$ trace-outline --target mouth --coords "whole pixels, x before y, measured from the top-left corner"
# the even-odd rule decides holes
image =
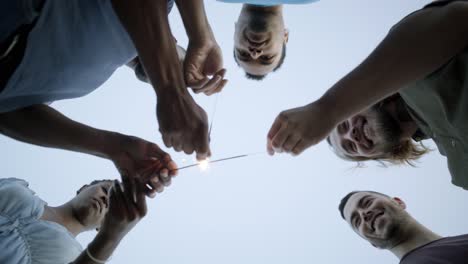
[[[268,38],[265,34],[246,32],[244,32],[244,36],[247,41],[253,46],[260,46],[265,44],[268,42]]]
[[[375,231],[375,223],[377,219],[378,218],[384,214],[384,213],[382,210],[381,212],[376,214],[372,220],[371,223],[371,227],[373,231],[374,233]]]
[[[370,138],[372,137],[369,125],[368,124],[367,119],[363,119],[363,120],[360,127],[361,136],[362,136],[366,143],[366,145],[369,149],[373,144],[373,142]]]

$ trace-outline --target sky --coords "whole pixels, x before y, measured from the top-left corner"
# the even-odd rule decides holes
[[[360,1],[326,0],[303,6],[284,6],[285,19],[290,35],[286,60],[282,68],[261,82],[246,80],[232,58],[234,24],[242,5],[221,3],[212,0],[204,2],[211,25],[223,52],[229,83],[218,97],[216,110],[214,96],[195,95],[195,99],[205,109],[213,123],[211,147],[214,159],[249,153],[258,153],[249,157],[214,164],[206,171],[200,171],[197,167],[181,171],[170,187],[154,199],[148,201],[149,213],[122,242],[110,263],[163,263],[167,264],[200,263],[206,264],[231,263],[378,263],[383,264],[398,263],[398,259],[388,252],[375,249],[355,234],[341,218],[337,209],[340,199],[349,192],[355,190],[373,190],[400,197],[406,202],[409,212],[423,224],[442,236],[465,234],[468,230],[466,223],[468,196],[463,190],[451,184],[445,158],[439,154],[431,141],[426,144],[435,150],[422,158],[416,168],[405,166],[384,168],[375,163],[368,163],[365,168],[356,168],[356,164],[338,159],[324,142],[298,156],[278,155],[271,157],[266,154],[266,135],[278,112],[312,102],[366,57],[397,21],[428,2],[420,0]],[[24,178],[41,198],[51,205],[58,205],[70,199],[79,187],[95,179],[120,178],[111,161],[82,154],[33,146],[0,136],[0,155],[3,177]],[[158,129],[155,113],[155,95],[150,86],[136,80],[130,69],[122,68],[98,90],[83,98],[57,102],[51,105],[73,119],[95,127],[141,137],[164,147]],[[187,44],[187,38],[178,13],[175,8],[170,16],[173,33],[180,44]],[[180,167],[194,162],[194,157],[167,150]],[[94,236],[94,231],[79,236],[79,240],[85,247]]]

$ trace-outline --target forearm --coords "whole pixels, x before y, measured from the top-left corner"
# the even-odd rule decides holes
[[[96,259],[103,261],[105,261],[109,259],[119,244],[121,239],[117,238],[113,238],[106,235],[101,232],[99,232],[94,239],[88,246],[87,249],[92,256]],[[88,255],[85,249],[72,264],[96,264]]]
[[[365,61],[331,88],[320,100],[326,105],[340,106],[331,110],[334,118],[339,122],[367,108],[388,96],[397,92],[406,85],[424,77],[443,65],[467,46],[468,42],[467,4],[462,8],[454,4],[443,8],[434,8],[420,11],[408,17],[395,27]]]
[[[47,147],[63,149],[85,153],[107,158],[113,153],[115,145],[115,139],[119,137],[117,133],[96,129],[74,121],[66,117],[51,107],[44,105],[36,105],[7,113],[0,114],[0,132],[5,135],[23,142]]]
[[[203,0],[194,0],[190,1],[182,0],[176,0],[176,3],[182,18],[186,32],[188,36],[190,41],[194,41],[205,38],[212,35],[211,27],[210,27],[205,11],[204,4]]]
[[[167,13],[167,0],[139,0],[135,1],[121,0],[113,0],[113,6],[122,23],[131,37],[138,52],[139,58],[144,67],[151,82],[157,93],[163,92],[167,89],[171,89],[175,92],[183,94],[188,93],[185,87],[181,66],[179,63],[175,43],[170,30]]]

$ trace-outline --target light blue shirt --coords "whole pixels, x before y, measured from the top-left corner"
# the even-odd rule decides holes
[[[310,3],[320,1],[318,0],[219,0],[217,1],[228,3],[240,3],[258,5],[269,6],[273,5],[290,4],[308,4]]]
[[[83,250],[81,246],[68,230],[59,224],[39,219],[44,211],[45,202],[35,195],[33,191],[28,188],[28,183],[23,180],[11,178],[5,179],[0,179],[0,263],[29,264],[62,264],[69,263],[76,259]]]
[[[36,104],[41,104],[63,99],[76,98],[89,94],[103,84],[114,72],[118,68],[136,57],[137,53],[132,41],[114,11],[110,0],[47,0],[41,10],[36,24],[29,34],[26,50],[22,61],[10,78],[4,90],[0,94],[0,112],[6,112]],[[168,7],[172,8],[173,0],[168,0]]]

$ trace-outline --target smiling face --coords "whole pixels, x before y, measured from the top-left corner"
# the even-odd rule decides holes
[[[375,106],[342,122],[332,131],[327,139],[337,154],[342,157],[353,158],[363,158],[367,159],[388,158],[393,150],[400,145],[402,133],[398,122],[392,118],[390,114],[380,107]]]
[[[78,194],[70,201],[72,209],[73,215],[80,224],[84,226],[86,230],[90,230],[94,229],[99,228],[104,217],[108,210],[109,204],[109,192],[112,185],[112,181],[106,181],[102,181],[82,187],[78,192]]]
[[[245,5],[235,26],[234,41],[234,56],[237,63],[249,74],[257,76],[264,76],[278,68],[279,64],[282,63],[286,43],[288,39],[288,30],[285,29],[281,11],[279,13],[270,10],[270,7],[262,7],[250,5]]]
[[[344,218],[356,233],[376,247],[383,249],[391,249],[403,241],[407,233],[405,227],[412,217],[405,211],[406,207],[403,201],[398,198],[391,198],[381,194],[370,192],[358,192],[350,196],[344,207],[343,212]]]

